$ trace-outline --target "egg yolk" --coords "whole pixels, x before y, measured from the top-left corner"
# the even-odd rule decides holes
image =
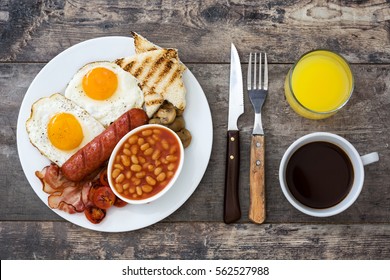
[[[91,70],[83,77],[82,86],[84,91],[91,99],[98,100],[103,100],[107,99],[112,96],[115,92],[117,88],[118,84],[118,79],[116,74],[110,70],[106,68],[102,67],[98,67]]]
[[[72,150],[80,145],[84,137],[81,125],[75,116],[71,114],[67,113],[59,113],[50,119],[47,129],[48,131],[48,137],[53,146],[61,150]]]

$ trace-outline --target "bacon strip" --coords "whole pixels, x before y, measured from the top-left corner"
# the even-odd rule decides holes
[[[87,180],[76,182],[70,181],[64,177],[59,167],[55,164],[51,164],[51,165],[44,167],[42,171],[36,171],[36,176],[41,180],[43,191],[49,194],[48,201],[48,205],[52,208],[61,210],[71,214],[78,212],[83,212],[87,206],[89,206],[93,203],[87,198],[92,185],[92,180]]]

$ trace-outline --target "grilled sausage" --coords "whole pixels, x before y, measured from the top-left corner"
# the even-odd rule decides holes
[[[148,118],[145,112],[141,109],[131,109],[120,117],[114,122],[104,131],[72,156],[62,165],[61,170],[64,176],[71,181],[79,181],[91,174],[95,170],[101,166],[104,162],[108,160],[114,148],[123,136],[133,129],[148,122]]]

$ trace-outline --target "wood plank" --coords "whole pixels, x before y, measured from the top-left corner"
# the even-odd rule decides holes
[[[25,177],[20,164],[16,144],[16,127],[19,110],[24,96],[30,84],[43,65],[20,64],[16,65],[10,64],[0,64],[0,84],[2,85],[0,91],[0,179],[0,196],[6,199],[6,204],[0,207],[4,212],[0,214],[1,220],[25,219],[29,220],[33,216],[37,219],[58,219],[56,214],[55,214],[43,204],[30,186]]]
[[[389,129],[390,75],[390,65],[352,65],[356,80],[355,91],[349,103],[336,116],[320,121],[307,120],[296,115],[290,108],[284,99],[283,80],[290,66],[270,64],[270,80],[269,95],[264,106],[263,120],[266,136],[266,177],[267,223],[307,222],[314,223],[351,223],[390,222],[390,171]],[[279,187],[278,176],[279,162],[285,150],[297,138],[314,131],[325,131],[337,133],[351,142],[361,154],[376,151],[380,153],[380,162],[367,166],[364,188],[357,202],[349,209],[343,213],[334,217],[323,219],[312,218],[300,213],[291,206],[284,197]],[[43,204],[31,188],[25,178],[19,162],[16,145],[16,126],[18,111],[24,95],[31,81],[43,66],[43,64],[0,64],[0,124],[0,175],[0,197],[4,198],[0,206],[0,220],[62,220]],[[222,221],[225,150],[225,138],[227,123],[228,85],[229,65],[201,64],[189,64],[188,66],[200,82],[210,105],[213,119],[214,135],[213,150],[208,168],[198,188],[188,201],[166,221]],[[241,162],[240,197],[243,216],[240,222],[249,222],[247,217],[249,202],[249,160],[250,138],[253,121],[253,110],[245,95],[245,114],[238,120],[241,131]]]
[[[242,54],[255,50],[266,50],[269,54],[269,60],[276,63],[293,63],[302,54],[315,48],[327,48],[342,53],[351,63],[390,63],[390,6],[388,1],[379,0],[367,1],[320,1],[299,0],[279,1],[268,0],[260,2],[239,0],[234,2],[218,1],[183,1],[179,0],[167,1],[112,1],[108,0],[90,1],[15,1],[5,0],[0,5],[0,61],[47,61],[65,49],[79,42],[96,37],[117,35],[128,36],[131,31],[136,31],[162,46],[179,48],[183,62],[228,62],[230,43],[234,42]]]
[[[318,259],[390,259],[390,252],[388,245],[390,225],[386,224],[356,225],[282,224],[269,224],[261,226],[252,224],[238,225],[226,225],[222,223],[179,223],[171,224],[163,223],[144,229],[133,232],[115,233],[105,233],[90,231],[67,223],[57,222],[0,222],[0,256],[1,260],[15,259],[165,259]]]

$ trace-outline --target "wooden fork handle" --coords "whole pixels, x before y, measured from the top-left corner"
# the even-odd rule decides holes
[[[252,135],[251,145],[250,162],[250,195],[249,218],[254,223],[260,224],[264,222],[266,217],[265,189],[265,166],[264,157],[265,159],[264,135]]]

